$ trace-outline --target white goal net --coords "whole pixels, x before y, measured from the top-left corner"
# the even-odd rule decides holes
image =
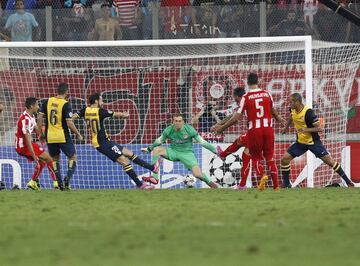
[[[325,125],[325,130],[322,136],[325,145],[336,161],[344,165],[346,121],[349,95],[360,60],[360,46],[353,44],[340,44],[317,42],[311,43],[310,37],[262,38],[140,41],[116,42],[80,42],[30,43],[33,47],[29,48],[27,43],[0,43],[0,99],[5,109],[0,115],[0,174],[7,187],[20,182],[23,188],[30,178],[34,165],[16,154],[14,147],[14,136],[16,120],[24,110],[25,97],[34,96],[42,100],[55,95],[57,85],[61,82],[68,83],[70,88],[70,102],[74,113],[85,106],[90,95],[101,91],[104,101],[104,108],[116,111],[130,111],[128,120],[108,119],[105,124],[111,139],[128,148],[150,163],[151,155],[141,154],[140,149],[152,143],[171,122],[172,114],[180,112],[184,114],[188,123],[192,123],[204,138],[224,148],[239,135],[246,131],[246,120],[226,131],[224,135],[215,136],[208,131],[215,121],[209,112],[210,106],[221,119],[233,102],[232,91],[237,86],[246,87],[246,77],[251,72],[256,72],[260,79],[260,87],[269,91],[274,98],[275,106],[284,118],[288,115],[288,96],[294,92],[300,92],[308,105],[312,106]],[[85,138],[81,143],[74,138],[78,158],[77,169],[71,181],[72,189],[134,188],[123,169],[98,152],[91,146],[89,133],[83,120],[79,120],[74,122]],[[226,187],[239,182],[241,162],[239,154],[232,156],[224,162],[220,161],[197,143],[194,147],[199,164],[211,178]],[[305,155],[292,161],[291,181],[300,186],[321,187],[336,179],[331,170],[315,159]],[[181,163],[162,160],[160,173],[161,181],[158,186],[162,188],[184,188],[183,177],[189,172]],[[279,125],[275,123],[276,136],[275,153],[277,165],[280,170],[280,158],[291,143],[295,141],[295,133],[293,129],[287,134],[281,136]],[[51,180],[46,169],[40,178],[40,182],[43,187],[51,188]],[[134,165],[134,169],[139,176],[146,176],[150,174],[147,170]],[[67,168],[67,160],[63,154],[61,168],[64,177]],[[248,186],[256,185],[257,179],[249,179]],[[199,181],[195,186],[200,187]]]

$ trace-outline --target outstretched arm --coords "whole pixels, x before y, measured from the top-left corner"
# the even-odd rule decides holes
[[[217,124],[211,129],[215,132],[219,134],[221,133],[231,126],[237,123],[241,117],[241,115],[240,113],[236,113],[232,115],[232,117],[223,124]]]
[[[155,147],[159,146],[165,142],[166,140],[166,138],[163,133],[162,135],[155,140],[151,145],[145,148],[142,148],[141,151],[144,152],[151,152]]]
[[[277,110],[273,107],[272,108],[272,114],[276,121],[281,124],[282,128],[283,127],[285,126],[285,122],[283,118],[278,114]]]
[[[113,117],[116,118],[123,118],[125,119],[129,117],[129,111],[124,111],[126,112],[114,112],[114,113]]]
[[[283,128],[281,132],[282,134],[286,133],[292,123],[292,118],[290,115],[289,117],[284,128]]]
[[[199,144],[213,153],[216,154],[216,150],[215,147],[205,140],[199,135],[197,135],[194,137],[195,139]]]

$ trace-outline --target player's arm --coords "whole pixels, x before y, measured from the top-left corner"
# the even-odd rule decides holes
[[[30,152],[31,156],[35,162],[38,162],[39,159],[38,158],[35,154],[32,144],[32,138],[30,133],[26,133],[25,135],[24,133],[26,147],[27,147]]]
[[[196,135],[194,138],[199,144],[208,150],[215,154],[216,154],[216,150],[214,146],[205,140],[199,135]]]
[[[77,129],[73,121],[72,116],[73,116],[70,105],[71,104],[67,103],[63,106],[63,113],[66,120],[66,123],[71,132],[75,134],[80,141],[84,139],[83,138],[79,131]]]
[[[321,125],[320,121],[312,109],[308,109],[305,115],[305,121],[308,126],[308,127],[304,128],[300,128],[299,127],[298,132],[302,132],[319,133],[323,131],[322,125]],[[309,125],[312,125],[312,127],[309,127]]]
[[[231,116],[232,117],[225,122],[226,123],[220,124],[216,124],[216,125],[212,127],[212,131],[216,132],[216,133],[220,134],[228,128],[237,123],[240,119],[242,115],[241,113],[235,113]]]
[[[121,118],[125,119],[129,117],[129,111],[124,111],[126,112],[114,112],[113,115],[114,118]]]
[[[2,103],[0,103],[0,113],[3,111],[4,107]]]
[[[272,114],[275,120],[283,126],[285,125],[285,121],[279,114],[277,110],[273,107],[272,106],[271,112],[272,110]]]
[[[204,109],[206,108],[204,108],[200,110],[199,113],[198,113],[192,118],[191,123],[192,124],[197,124],[200,118],[204,113]]]
[[[25,144],[31,155],[31,156],[36,163],[38,162],[38,159],[36,155],[35,154],[32,144],[32,138],[31,134],[29,130],[30,125],[28,124],[30,123],[29,120],[26,119],[22,122],[24,123],[22,129],[22,131],[24,135],[25,140]]]
[[[144,152],[151,152],[155,147],[159,146],[165,142],[167,138],[164,133],[163,131],[163,134],[159,137],[156,139],[155,140],[151,145],[145,148],[142,148],[141,151]]]
[[[47,104],[48,100],[46,100],[40,107],[37,118],[37,125],[39,129],[42,129],[43,125],[44,117],[46,113]]]
[[[291,124],[293,123],[291,115],[288,117],[288,118],[284,127],[281,131],[282,134],[285,134],[288,130]]]
[[[83,108],[79,111],[73,114],[72,119],[73,121],[77,119],[84,118],[85,114],[86,107]]]

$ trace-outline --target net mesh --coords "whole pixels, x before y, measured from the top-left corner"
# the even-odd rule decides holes
[[[244,43],[238,42],[222,44],[189,44],[165,45],[157,44],[109,46],[81,47],[74,43],[74,47],[35,47],[31,48],[7,47],[0,49],[0,98],[5,108],[0,115],[1,149],[0,157],[1,167],[1,178],[9,186],[21,177],[22,187],[30,179],[34,166],[25,159],[17,155],[14,148],[14,136],[16,120],[24,110],[25,97],[35,96],[42,100],[55,95],[57,86],[61,81],[69,84],[71,97],[70,102],[74,113],[86,105],[88,96],[96,92],[101,92],[104,99],[104,108],[116,111],[130,111],[130,117],[126,120],[115,119],[107,120],[105,124],[111,139],[128,148],[146,161],[151,162],[151,155],[141,154],[140,149],[152,143],[171,122],[171,115],[178,112],[185,114],[187,122],[192,124],[206,140],[224,148],[240,134],[246,132],[246,120],[242,121],[219,137],[210,133],[210,128],[216,121],[209,111],[210,105],[220,119],[228,114],[229,106],[233,106],[232,91],[237,86],[246,87],[246,77],[251,72],[257,72],[261,80],[260,87],[270,92],[281,116],[288,116],[288,96],[294,92],[300,92],[305,98],[305,47],[303,41],[285,42],[251,42]],[[336,161],[343,163],[342,152],[345,145],[345,134],[349,95],[360,60],[360,45],[313,42],[313,103],[315,111],[326,125],[322,137],[325,145]],[[94,149],[90,143],[90,137],[84,121],[78,119],[75,124],[85,138],[81,143],[75,139],[78,161],[78,168],[72,180],[72,187],[78,189],[125,188],[134,187],[120,165],[114,163]],[[196,143],[194,150],[200,165],[210,178],[224,186],[229,186],[239,182],[242,149],[235,155],[223,162]],[[181,163],[164,160],[161,165],[161,182],[158,186],[163,188],[184,186],[182,182],[188,171]],[[282,136],[280,126],[275,122],[276,141],[275,146],[275,158],[279,169],[281,156],[295,139],[294,129]],[[294,160],[292,164],[291,180],[301,186],[306,186],[306,155]],[[328,167],[315,161],[314,185],[320,187],[337,178]],[[43,187],[51,187],[51,181],[46,170],[40,180]],[[150,175],[146,170],[135,165],[134,169],[139,176]],[[66,158],[63,154],[61,167],[64,175],[67,168]],[[253,178],[247,183],[250,187],[258,182]],[[199,181],[196,186],[203,186]]]

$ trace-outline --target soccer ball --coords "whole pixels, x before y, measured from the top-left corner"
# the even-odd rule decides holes
[[[217,156],[218,155],[213,156],[210,162],[209,167],[210,165],[209,171],[211,180],[215,181],[218,184],[223,187],[230,187],[239,184],[242,165],[242,160],[238,154],[231,154],[224,160]]]
[[[196,179],[193,175],[189,174],[188,173],[185,177],[184,175],[184,182],[183,180],[185,187],[191,188],[195,185],[196,181]]]

